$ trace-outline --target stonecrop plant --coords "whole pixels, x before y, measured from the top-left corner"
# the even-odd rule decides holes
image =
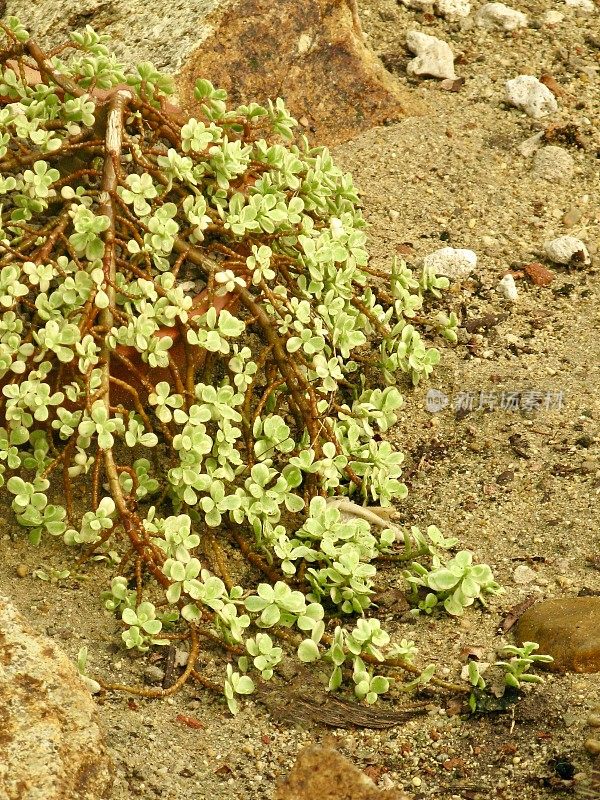
[[[168,102],[171,81],[146,62],[127,72],[90,27],[46,53],[13,17],[0,23],[4,38],[0,65],[0,477],[12,499],[14,514],[34,545],[47,534],[80,551],[80,561],[104,562],[108,585],[103,604],[120,621],[124,648],[187,648],[187,662],[168,686],[144,688],[95,683],[157,697],[172,694],[190,679],[223,691],[232,712],[259,681],[270,680],[285,657],[330,664],[330,689],[352,686],[357,697],[371,704],[389,688],[392,672],[413,673],[412,685],[447,683],[413,665],[414,643],[393,643],[373,615],[378,561],[435,556],[434,570],[411,568],[413,592],[425,587],[420,609],[428,612],[439,602],[452,615],[497,588],[488,569],[472,567],[470,558],[460,553],[445,569],[435,548],[445,543],[438,531],[402,531],[364,506],[387,507],[408,493],[400,477],[403,457],[383,436],[398,419],[403,400],[396,384],[428,378],[440,355],[425,344],[418,326],[455,341],[456,317],[416,318],[428,293],[438,297],[449,281],[428,272],[416,277],[403,263],[391,263],[389,271],[369,266],[364,222],[352,179],[335,165],[327,149],[294,137],[294,122],[281,101],[228,108],[226,94],[204,79],[197,82],[198,115],[190,119]],[[222,677],[201,673],[198,658],[201,648],[220,648],[223,655]]]

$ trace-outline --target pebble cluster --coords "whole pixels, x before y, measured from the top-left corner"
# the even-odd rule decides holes
[[[407,64],[407,75],[421,78],[435,78],[448,83],[449,90],[457,81],[454,54],[449,44],[441,39],[418,30],[409,30],[406,36],[406,47],[416,56]],[[523,112],[533,120],[551,119],[559,109],[557,97],[558,91],[551,81],[544,81],[534,75],[522,74],[505,81],[506,104]],[[569,183],[575,174],[575,158],[563,147],[544,144],[544,131],[540,131],[521,143],[519,150],[524,157],[531,159],[531,169],[535,176],[552,184]],[[460,248],[444,247],[424,257],[424,264],[436,273],[454,279],[464,279],[476,269],[477,255],[474,251]],[[531,24],[526,14],[501,2],[492,2],[482,5],[472,18],[476,27],[508,34]],[[566,235],[544,242],[539,256],[556,265],[585,267],[591,265],[591,257],[585,242],[576,237]],[[426,13],[433,13],[451,20],[468,17],[473,12],[467,0],[400,0],[405,6]],[[513,302],[517,300],[519,292],[513,274],[507,273],[499,281],[495,290],[507,300]],[[595,14],[596,8],[591,0],[566,0],[566,5],[584,14]],[[555,24],[563,19],[565,15],[550,9],[543,17],[548,24]],[[532,270],[529,276],[533,282],[543,286],[549,284],[546,275],[537,280],[540,271]],[[577,209],[565,214],[564,225],[569,226],[578,222]],[[398,213],[390,210],[391,219],[397,219]]]

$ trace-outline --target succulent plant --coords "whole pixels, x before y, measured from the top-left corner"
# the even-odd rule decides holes
[[[129,71],[109,52],[105,38],[88,27],[54,50],[45,53],[15,17],[0,22],[0,351],[0,480],[8,488],[17,520],[36,544],[45,535],[57,537],[101,564],[111,588],[102,597],[106,609],[120,621],[125,648],[144,651],[176,641],[189,650],[186,666],[170,688],[130,687],[130,691],[150,697],[174,693],[189,679],[215,687],[199,668],[199,650],[219,642],[225,656],[238,655],[238,670],[226,664],[224,690],[231,711],[256,687],[247,670],[268,681],[282,659],[297,654],[302,661],[328,660],[332,665],[331,689],[341,686],[344,661],[351,662],[355,695],[371,704],[388,689],[390,678],[372,671],[409,670],[420,684],[438,679],[412,665],[413,642],[392,643],[371,613],[378,559],[383,552],[407,559],[430,550],[417,529],[399,541],[393,528],[372,530],[365,518],[346,519],[325,501],[333,495],[386,506],[405,496],[401,455],[383,435],[396,423],[403,400],[397,384],[427,378],[440,355],[424,341],[414,318],[427,292],[436,297],[448,283],[429,274],[418,280],[404,263],[392,265],[389,274],[370,265],[358,195],[349,176],[337,167],[327,149],[293,136],[295,123],[281,100],[230,108],[226,93],[205,80],[196,82],[197,115],[189,119],[168,102],[171,81],[146,62]],[[493,588],[491,576],[466,563],[461,553],[446,567],[434,568],[427,579],[452,614]],[[453,340],[455,317],[439,317],[424,326]],[[239,551],[251,569],[244,587],[235,584],[244,575],[232,552]],[[325,624],[337,614],[343,621],[330,637]],[[80,654],[80,669],[85,675],[87,653]]]

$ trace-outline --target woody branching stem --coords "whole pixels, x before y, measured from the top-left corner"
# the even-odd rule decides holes
[[[116,270],[114,197],[116,193],[122,148],[123,122],[123,115],[132,97],[132,92],[117,90],[109,100],[106,127],[105,154],[100,198],[100,212],[108,218],[109,224],[104,239],[103,269],[107,285],[108,305],[99,313],[99,322],[105,332],[111,331],[113,324],[112,308],[116,306]],[[129,517],[130,512],[127,507],[119,481],[119,477],[114,460],[112,448],[104,450],[104,462],[112,496],[123,519]],[[107,336],[105,334],[100,352],[101,374],[100,390],[108,417],[110,414],[110,388],[111,350]]]

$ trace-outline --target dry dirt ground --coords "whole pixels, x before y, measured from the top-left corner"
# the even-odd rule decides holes
[[[391,0],[363,0],[359,8],[369,42],[401,80],[406,83],[404,35],[412,27],[445,38],[459,57],[457,71],[466,81],[460,92],[445,92],[435,80],[410,83],[430,107],[429,115],[374,130],[334,150],[337,160],[353,173],[362,194],[374,261],[384,267],[398,251],[410,262],[444,245],[474,249],[480,259],[473,277],[447,294],[441,305],[455,309],[467,326],[457,347],[443,347],[443,359],[430,385],[448,394],[450,405],[435,415],[425,409],[426,386],[405,390],[405,411],[392,436],[405,455],[410,496],[398,510],[405,524],[436,524],[489,564],[507,592],[459,620],[446,618],[402,622],[392,607],[380,613],[391,632],[418,642],[423,662],[441,660],[450,679],[460,675],[463,647],[482,647],[486,661],[509,639],[496,633],[507,611],[529,595],[541,598],[600,592],[600,571],[588,560],[599,554],[598,497],[600,490],[600,275],[600,166],[598,133],[593,128],[600,116],[600,13],[580,15],[562,3],[527,0],[512,5],[528,13],[533,25],[517,34],[491,33],[405,9]],[[447,714],[444,699],[432,697],[429,713],[388,731],[334,730],[271,719],[263,706],[249,701],[234,720],[222,702],[192,688],[165,702],[134,700],[120,693],[99,700],[115,765],[115,800],[135,797],[179,800],[270,799],[276,780],[286,773],[301,746],[333,735],[340,749],[384,786],[403,786],[417,798],[547,800],[572,794],[573,784],[561,782],[558,762],[572,764],[579,778],[590,773],[592,762],[583,747],[589,710],[600,701],[598,674],[551,676],[510,714],[469,720]],[[0,587],[41,630],[49,632],[74,657],[81,646],[89,645],[92,673],[129,682],[139,680],[148,661],[118,651],[116,621],[100,611],[95,587],[105,582],[100,567],[83,579],[51,584],[30,577],[16,578],[16,564],[61,566],[66,556],[56,547],[29,548],[15,532],[9,509],[4,507]],[[555,123],[577,125],[586,142],[583,150],[565,143],[576,164],[574,178],[559,185],[533,175],[530,160],[519,153],[517,146],[543,126],[504,104],[504,81],[519,74],[550,72],[564,89]],[[539,259],[543,242],[564,232],[582,237],[595,255],[595,265],[577,270],[557,267],[555,281],[545,289],[518,278],[519,298],[511,304],[493,289],[506,271]],[[511,411],[489,408],[490,393],[506,391],[553,392],[552,409]],[[474,393],[473,411],[455,413],[452,405],[461,391]],[[542,15],[550,9],[563,12],[564,20],[552,28],[541,23]],[[514,582],[514,570],[524,564],[534,571],[526,585]],[[579,221],[567,230],[562,216],[574,206],[581,212]],[[177,715],[194,716],[204,727],[190,729]],[[399,585],[399,574],[386,572],[390,585]]]

